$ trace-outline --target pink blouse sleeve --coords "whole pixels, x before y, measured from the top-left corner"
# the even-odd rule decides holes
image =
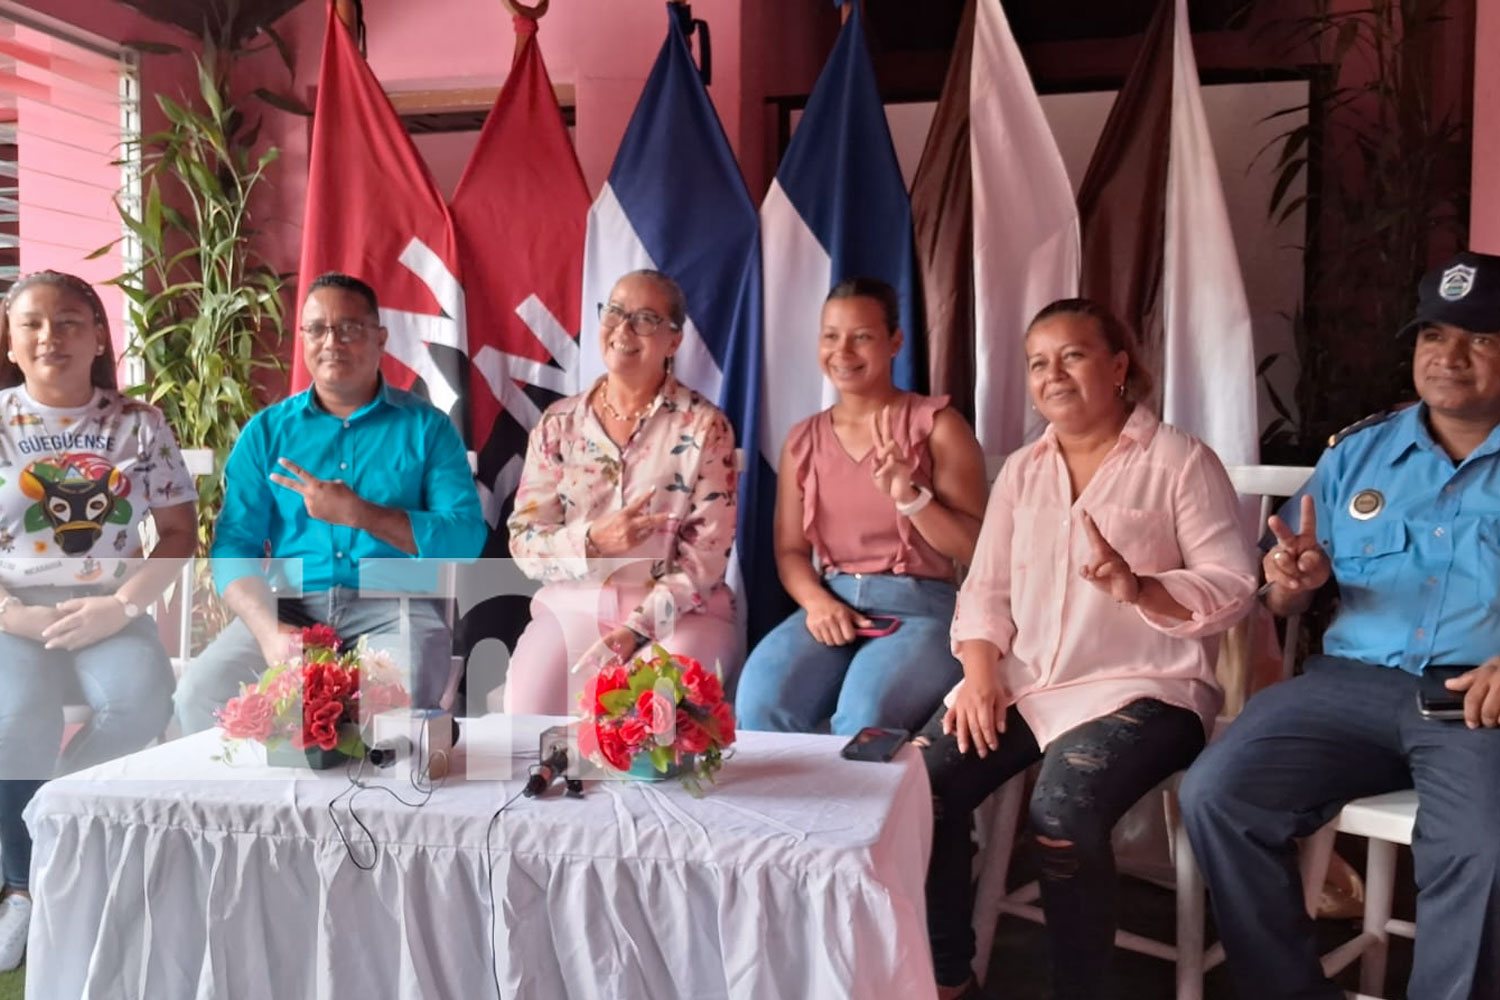
[[[713,590],[723,583],[734,541],[737,510],[737,473],[735,462],[733,430],[724,414],[716,411],[703,431],[696,477],[690,487],[690,502],[685,515],[677,528],[673,567],[658,579],[644,601],[623,623],[648,638],[668,634],[677,616],[702,610]]]
[[[958,655],[960,642],[972,639],[986,640],[998,648],[1002,656],[1008,653],[1017,630],[1012,617],[1011,596],[1012,557],[1015,501],[1018,491],[1016,480],[1022,458],[1030,449],[1022,449],[1012,455],[1006,463],[991,492],[976,545],[974,560],[959,592],[950,633],[954,655]]]
[[[1256,588],[1256,564],[1241,531],[1238,497],[1218,457],[1201,442],[1196,442],[1174,486],[1174,517],[1183,567],[1152,574],[1178,603],[1193,613],[1188,620],[1166,618],[1139,611],[1143,621],[1164,634],[1173,637],[1194,638],[1218,634],[1236,623],[1251,608]]]
[[[545,416],[530,433],[522,476],[516,492],[513,512],[507,523],[510,551],[518,566],[528,578],[545,582],[582,579],[589,574],[584,545],[589,523],[581,518],[570,523],[558,489],[565,471],[561,445],[551,432],[556,423]]]

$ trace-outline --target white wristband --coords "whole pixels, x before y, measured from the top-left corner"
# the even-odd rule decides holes
[[[910,518],[923,510],[934,499],[931,491],[925,487],[917,486],[918,496],[910,502],[896,504],[896,512],[902,516]]]

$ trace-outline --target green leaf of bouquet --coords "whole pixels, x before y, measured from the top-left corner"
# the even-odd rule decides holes
[[[667,772],[673,760],[673,753],[670,747],[656,746],[649,751],[650,758],[656,771],[663,773]]]
[[[617,689],[599,696],[599,702],[610,716],[617,716],[627,711],[636,699],[628,689]]]
[[[633,696],[633,700],[637,699],[641,693],[652,688],[658,679],[658,675],[655,669],[647,667],[639,669],[629,677],[629,689]]]
[[[336,748],[338,752],[353,758],[361,758],[365,756],[365,746],[357,727],[348,726],[340,728],[340,738]]]

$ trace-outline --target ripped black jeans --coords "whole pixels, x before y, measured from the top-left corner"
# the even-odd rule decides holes
[[[1043,753],[1018,710],[1009,709],[998,749],[981,760],[974,751],[960,755],[955,737],[942,735],[942,707],[919,735],[934,797],[935,830],[926,890],[929,933],[938,984],[958,986],[968,979],[974,954],[971,826],[974,808],[1006,781],[1039,759],[1043,764],[1029,806],[1029,830],[1037,839],[1055,1000],[1099,1000],[1112,995],[1112,966],[1117,915],[1117,880],[1110,838],[1115,823],[1136,800],[1173,773],[1188,766],[1204,746],[1203,727],[1196,713],[1152,699],[1140,699],[1109,715],[1089,721],[1057,737]]]

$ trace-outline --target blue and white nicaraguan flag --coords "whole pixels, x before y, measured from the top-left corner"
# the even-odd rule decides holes
[[[899,290],[904,343],[894,371],[897,385],[908,389],[924,388],[921,327],[913,246],[911,205],[892,143],[866,42],[859,3],[855,3],[811,95],[760,211],[765,269],[764,401],[761,412],[761,454],[773,470],[790,427],[835,401],[832,389],[816,364],[821,305],[833,285],[846,278],[864,276],[883,279]]]
[[[779,591],[769,534],[759,535],[755,513],[760,467],[757,416],[760,395],[761,271],[759,220],[744,180],[688,47],[686,8],[668,3],[668,34],[630,120],[607,181],[589,211],[585,252],[577,390],[582,391],[604,372],[594,318],[617,278],[632,270],[651,267],[672,276],[685,291],[688,318],[673,370],[679,380],[720,405],[734,426],[737,443],[746,458],[739,485],[740,516],[737,562],[731,562],[730,579],[745,606],[776,605]]]

